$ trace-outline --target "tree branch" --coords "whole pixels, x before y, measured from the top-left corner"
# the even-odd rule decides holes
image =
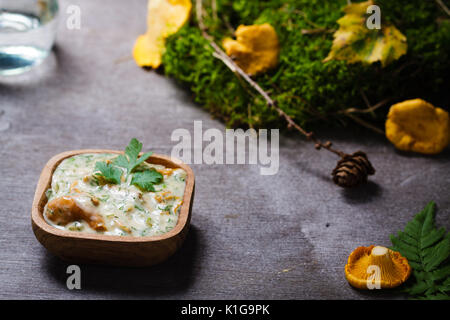
[[[435,1],[443,10],[446,14],[450,16],[450,9],[446,6],[442,0],[435,0]]]

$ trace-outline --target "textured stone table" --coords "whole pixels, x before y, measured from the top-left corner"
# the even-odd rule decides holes
[[[1,79],[0,87],[0,298],[70,298],[239,299],[355,299],[394,298],[387,293],[361,292],[352,289],[345,280],[343,270],[349,253],[358,246],[376,244],[388,246],[390,234],[404,227],[405,223],[431,199],[438,203],[438,224],[449,228],[450,153],[448,149],[436,157],[399,154],[384,138],[370,134],[334,131],[322,134],[322,138],[332,138],[337,146],[349,152],[361,149],[367,152],[378,172],[365,187],[357,190],[342,190],[331,182],[329,173],[335,165],[336,158],[331,153],[319,152],[299,137],[280,137],[280,170],[275,176],[261,176],[256,165],[192,165],[196,175],[196,194],[192,216],[192,227],[184,245],[176,255],[161,265],[143,269],[133,269],[82,265],[82,289],[69,291],[66,287],[66,264],[48,253],[35,239],[30,224],[30,211],[35,187],[41,170],[50,157],[65,150],[85,148],[102,148],[123,149],[131,137],[140,138],[146,149],[169,155],[174,144],[169,137],[175,128],[185,128],[192,131],[194,120],[202,120],[204,129],[225,127],[193,103],[189,94],[164,76],[138,68],[129,56],[135,37],[145,30],[145,1],[109,1],[102,7],[103,1],[70,1],[81,7],[82,17],[81,30],[68,30],[65,26],[67,0],[62,2],[61,19],[55,52],[46,63],[31,73],[14,79]]]

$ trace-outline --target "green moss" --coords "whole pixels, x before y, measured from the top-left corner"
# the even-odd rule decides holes
[[[395,24],[399,30],[408,37],[408,54],[383,69],[380,64],[367,65],[357,64],[349,65],[341,61],[322,62],[330,50],[333,38],[331,33],[303,35],[301,29],[314,29],[315,25],[329,29],[338,29],[337,20],[343,15],[341,8],[348,2],[344,0],[249,1],[239,0],[229,1],[217,0],[217,12],[219,19],[206,18],[205,22],[209,31],[219,44],[224,37],[232,35],[229,26],[236,28],[241,24],[250,24],[267,22],[275,27],[282,46],[279,66],[275,69],[254,79],[300,124],[310,127],[319,122],[328,121],[332,124],[345,124],[349,120],[338,113],[345,108],[366,108],[360,92],[365,93],[373,104],[389,97],[393,102],[420,97],[440,107],[447,108],[450,96],[450,24],[441,9],[432,1],[415,0],[377,1],[381,8],[382,18]],[[267,106],[262,98],[218,60],[212,56],[212,50],[199,31],[194,17],[190,23],[168,39],[163,61],[165,73],[181,82],[191,90],[197,103],[232,127],[252,125],[256,127],[285,126],[276,113]],[[365,120],[383,122],[388,106],[369,116]],[[212,17],[210,8],[206,7],[207,16]]]

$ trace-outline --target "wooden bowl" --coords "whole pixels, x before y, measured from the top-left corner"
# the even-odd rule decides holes
[[[159,236],[146,236],[142,237],[122,236],[82,233],[71,231],[61,230],[50,225],[44,220],[43,214],[47,199],[45,192],[50,188],[53,172],[62,160],[79,154],[90,153],[114,153],[119,154],[123,152],[108,150],[91,150],[87,149],[64,152],[51,158],[42,171],[33,200],[31,218],[33,231],[38,241],[51,252],[62,259],[69,262],[102,264],[126,266],[149,266],[162,262],[171,256],[181,245],[187,233],[189,226],[195,185],[194,174],[191,168],[177,159],[170,158],[166,156],[154,154],[146,161],[153,164],[159,164],[171,168],[181,168],[187,173],[185,190],[177,224],[171,231]]]

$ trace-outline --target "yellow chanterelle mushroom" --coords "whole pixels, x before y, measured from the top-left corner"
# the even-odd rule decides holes
[[[391,288],[399,286],[407,280],[411,273],[411,268],[407,260],[399,253],[384,247],[371,245],[370,247],[358,247],[350,254],[345,270],[346,279],[352,286],[360,289],[383,288]]]
[[[386,125],[386,136],[399,150],[408,151],[412,151],[425,154],[436,154],[442,151],[450,142],[450,126],[449,113],[442,109],[434,107],[433,105],[421,99],[415,99],[397,103],[391,107],[387,117]]]
[[[134,59],[139,66],[157,68],[161,65],[163,55],[165,48],[165,39],[169,36],[177,32],[186,22],[189,18],[192,5],[191,0],[149,0],[147,11],[147,32],[143,35],[139,36],[136,41],[133,50],[133,55]]]
[[[236,40],[229,38],[224,39],[222,43],[228,56],[232,57],[238,66],[244,70],[247,74],[254,75],[265,71],[276,66],[278,62],[279,50],[279,44],[278,37],[274,28],[269,23],[258,25],[252,25],[248,26],[240,25],[235,32],[236,36]]]

